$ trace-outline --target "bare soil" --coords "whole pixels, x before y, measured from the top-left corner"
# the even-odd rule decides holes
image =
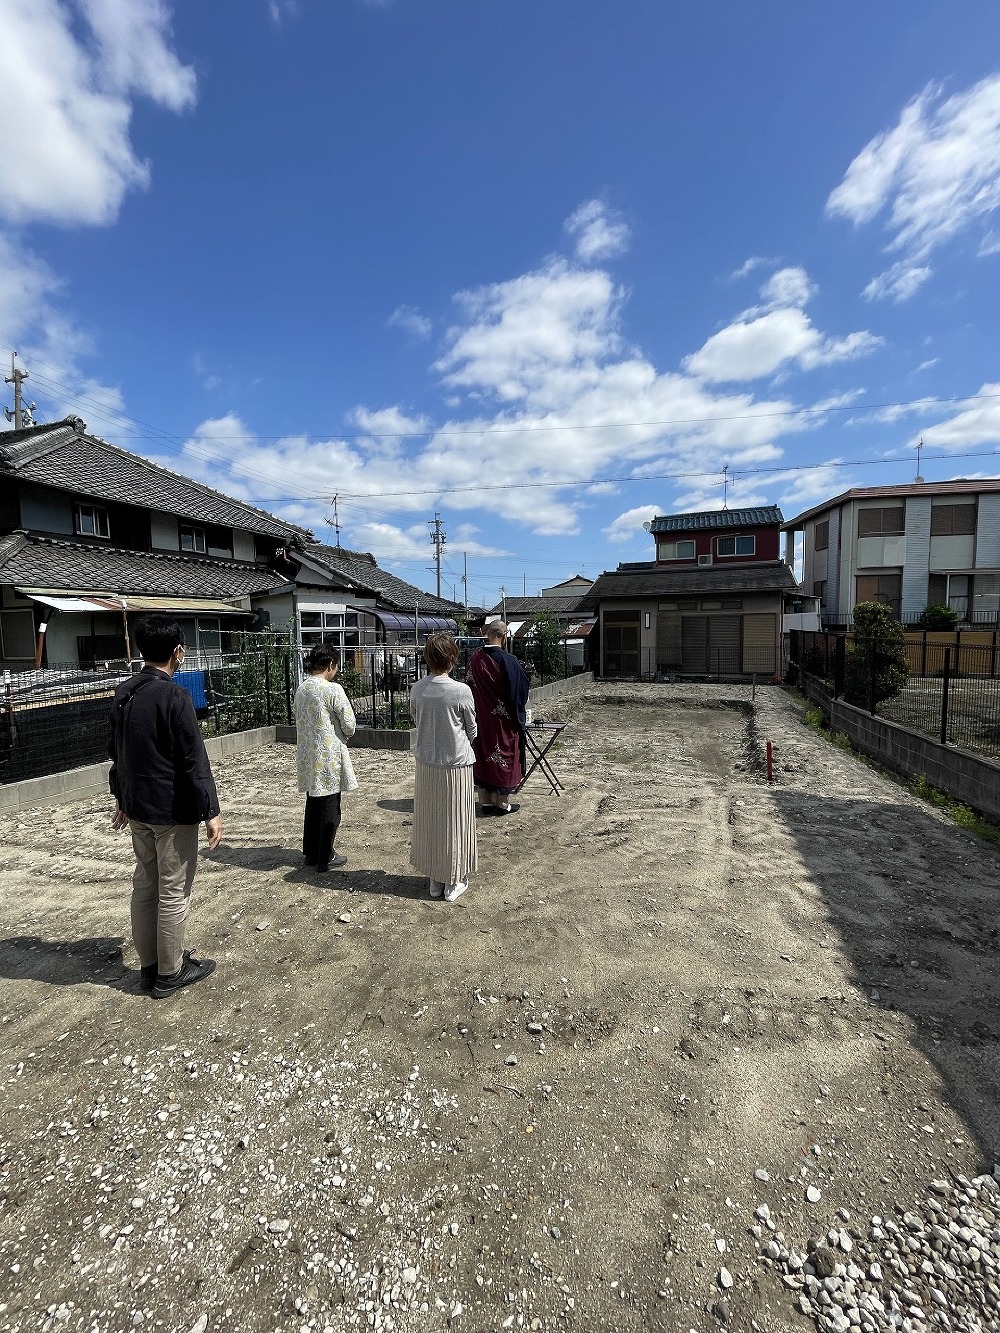
[[[764,1203],[790,1245],[825,1233],[841,1207],[863,1222],[913,1207],[933,1178],[990,1171],[1000,1156],[1000,992],[997,852],[803,726],[797,701],[778,689],[602,685],[544,711],[569,722],[553,758],[567,792],[555,797],[536,773],[515,816],[480,820],[480,873],[459,903],[432,902],[408,865],[413,769],[409,755],[355,751],[360,790],[346,799],[340,846],[350,866],[323,878],[300,868],[301,810],[290,747],[276,745],[229,759],[217,769],[226,826],[224,844],[200,864],[188,943],[220,961],[212,979],[162,1003],[139,994],[128,924],[129,843],[110,832],[108,801],[84,801],[0,819],[0,1329],[297,1332],[304,1329],[443,1329],[784,1330],[808,1327],[749,1229]],[[774,743],[775,783],[761,771],[764,741]]]

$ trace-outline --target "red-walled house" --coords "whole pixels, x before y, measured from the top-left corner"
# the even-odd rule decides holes
[[[792,571],[779,556],[782,515],[777,505],[659,516],[647,526],[656,543],[654,561],[625,564],[598,577],[585,600],[598,611],[600,627],[600,674],[607,677],[653,677],[680,672],[685,674],[772,675],[780,669],[783,613],[799,590]]]

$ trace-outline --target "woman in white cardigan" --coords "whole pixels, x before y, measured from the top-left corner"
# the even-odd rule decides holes
[[[339,652],[325,643],[313,647],[308,664],[309,674],[298,688],[294,701],[297,741],[297,771],[299,790],[306,793],[303,833],[303,855],[305,864],[321,873],[344,866],[348,859],[334,851],[334,841],[341,822],[341,792],[355,790],[358,784],[346,742],[356,731],[356,719],[346,692],[335,680],[340,664]]]
[[[475,707],[470,687],[449,678],[460,653],[453,637],[446,633],[435,633],[427,637],[423,656],[430,673],[412,686],[409,707],[416,726],[414,808],[410,863],[421,874],[428,876],[430,896],[454,902],[467,890],[469,874],[477,868],[477,854],[473,768],[475,758],[472,743],[477,733]]]

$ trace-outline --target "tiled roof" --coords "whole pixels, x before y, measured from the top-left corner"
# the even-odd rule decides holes
[[[987,479],[959,479],[943,482],[916,482],[893,486],[885,486],[851,489],[805,511],[782,525],[783,532],[797,530],[810,518],[854,500],[889,498],[903,499],[922,496],[974,495],[978,493],[995,493],[1000,491],[1000,478]]]
[[[18,531],[0,539],[0,582],[15,587],[110,594],[184,596],[222,599],[243,597],[288,586],[281,578],[254,566],[174,554],[138,552],[34,536]]]
[[[527,597],[508,597],[491,608],[487,613],[491,615],[503,615],[506,608],[507,617],[536,615],[546,611],[559,615],[571,614],[576,612],[585,593],[579,592],[572,595],[539,596]]]
[[[759,526],[782,523],[782,514],[777,505],[751,508],[716,510],[654,517],[649,528],[652,533],[681,531],[712,530],[725,528]]]
[[[27,481],[84,496],[156,510],[198,522],[218,525],[288,539],[305,536],[304,530],[256,508],[161,467],[86,432],[84,423],[75,416],[62,422],[0,433],[0,473],[12,474]]]
[[[372,555],[329,546],[316,542],[300,541],[298,545],[304,554],[313,562],[361,590],[378,597],[379,603],[388,609],[404,611],[418,610],[430,615],[439,614],[452,618],[464,610],[459,604],[437,597],[398,578],[377,565]],[[307,582],[306,576],[301,576],[298,582]]]
[[[595,607],[601,599],[622,598],[702,596],[716,594],[732,596],[795,590],[798,586],[791,570],[784,562],[775,560],[758,564],[747,564],[723,569],[715,567],[691,568],[684,570],[666,570],[661,566],[651,563],[645,567],[633,565],[599,576],[586,598],[587,603]]]

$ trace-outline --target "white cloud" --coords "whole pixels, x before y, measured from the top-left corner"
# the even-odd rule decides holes
[[[983,384],[979,390],[980,399],[964,406],[949,419],[938,424],[923,427],[920,433],[926,446],[957,450],[970,446],[1000,444],[1000,382]]]
[[[588,264],[613,258],[625,252],[630,242],[630,229],[617,213],[600,200],[593,199],[580,205],[564,224],[566,231],[576,238],[575,255],[582,263]]]
[[[862,291],[862,295],[866,300],[883,299],[890,299],[898,303],[906,300],[913,296],[933,274],[931,266],[913,264],[901,260],[871,280]]]
[[[430,319],[422,315],[413,307],[406,305],[399,305],[386,320],[387,326],[400,328],[414,339],[418,341],[424,341],[431,336],[432,326]]]
[[[777,271],[760,289],[761,295],[769,307],[804,307],[816,290],[802,267],[786,267]]]
[[[403,559],[413,537],[406,516],[419,517],[422,545],[426,515],[445,507],[451,529],[472,512],[486,512],[539,535],[564,536],[581,530],[597,497],[618,488],[609,478],[647,479],[662,494],[662,478],[679,479],[692,491],[720,503],[723,464],[733,472],[782,461],[781,439],[815,429],[819,420],[788,396],[758,397],[748,389],[717,388],[710,377],[673,369],[660,370],[624,339],[621,327],[623,292],[606,271],[557,258],[524,275],[459,294],[455,320],[433,369],[440,377],[449,415],[435,425],[398,405],[358,406],[342,439],[292,438],[264,445],[242,427],[207,422],[187,449],[186,464],[219,488],[264,497],[288,497],[283,506],[267,503],[292,520],[320,528],[330,510],[325,498],[337,494],[342,523],[381,556]],[[747,323],[789,320],[767,361],[791,372],[858,354],[874,342],[867,333],[830,340],[813,328],[800,306],[813,290],[805,271],[788,266],[763,285],[764,300],[788,302]],[[826,403],[849,401],[857,389]]]
[[[1000,232],[990,228],[984,235],[977,252],[978,257],[982,258],[1000,254]]]
[[[648,504],[632,508],[618,515],[610,524],[602,529],[610,542],[619,543],[630,541],[641,535],[645,536],[642,525],[656,517],[662,510],[656,505]]]
[[[746,381],[765,377],[794,366],[803,371],[867,355],[882,344],[882,339],[866,331],[852,333],[841,339],[825,337],[815,328],[803,308],[817,290],[805,270],[796,266],[786,266],[773,274],[759,290],[764,305],[752,307],[719,332],[709,337],[700,349],[683,361],[684,369],[690,374],[710,382]]]
[[[18,349],[20,366],[30,373],[25,388],[26,401],[38,400],[37,420],[60,419],[71,412],[85,415],[99,433],[121,426],[122,397],[119,390],[99,383],[83,371],[79,362],[92,351],[92,339],[60,308],[61,281],[38,256],[0,231],[0,346]]]
[[[761,267],[773,267],[779,264],[781,260],[760,256],[751,256],[737,269],[730,275],[732,280],[742,279]]]
[[[548,390],[559,368],[595,367],[619,350],[618,320],[622,294],[603,270],[579,270],[563,260],[555,260],[540,271],[458,295],[463,321],[448,331],[449,350],[434,364],[449,386],[488,394],[505,402],[530,401],[541,390]]]
[[[735,322],[708,339],[699,351],[686,359],[684,366],[689,373],[710,382],[745,381],[765,377],[792,363],[805,370],[833,363],[852,360],[868,354],[882,344],[882,339],[866,331],[854,332],[841,339],[824,337],[812,324],[808,316],[797,307],[772,310],[756,319]]]
[[[272,21],[279,27],[284,20],[294,18],[297,13],[297,7],[296,0],[268,0],[268,8]]]
[[[941,362],[939,357],[935,357],[924,361],[917,366],[915,373],[919,373],[932,368]]]
[[[126,191],[147,184],[149,167],[135,155],[129,136],[132,96],[145,96],[175,112],[194,104],[195,76],[168,48],[169,14],[161,0],[78,0],[78,14],[56,0],[9,0],[5,6],[3,40],[0,44],[0,122],[9,128],[0,138],[0,215],[15,223],[43,220],[64,223],[105,224],[114,220]],[[77,36],[78,18],[87,22],[87,33]]]
[[[860,226],[887,209],[888,250],[903,253],[905,269],[913,271],[939,246],[992,214],[1000,204],[1000,75],[992,75],[966,90],[944,99],[941,86],[930,85],[903,109],[897,126],[874,137],[851,163],[843,179],[827,200],[827,215],[845,217]],[[886,294],[902,300],[890,279],[883,294],[877,278],[875,295]]]

